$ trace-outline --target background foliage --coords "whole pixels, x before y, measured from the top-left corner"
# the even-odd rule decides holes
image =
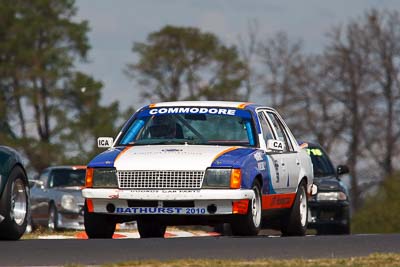
[[[119,116],[118,102],[105,106],[100,105],[102,84],[89,75],[75,71],[75,61],[85,61],[90,47],[87,36],[89,30],[88,21],[76,22],[73,19],[77,11],[73,0],[37,0],[33,1],[3,0],[0,4],[0,102],[1,106],[0,125],[0,143],[10,145],[21,151],[29,161],[30,167],[37,172],[50,165],[65,164],[85,164],[98,151],[95,145],[95,140],[98,135],[105,134],[113,135]]]
[[[354,233],[387,233],[400,232],[400,213],[398,212],[400,209],[400,173],[397,172],[385,180],[378,190],[377,194],[367,197],[363,207],[358,211],[357,211],[353,217],[353,224],[352,229]]]

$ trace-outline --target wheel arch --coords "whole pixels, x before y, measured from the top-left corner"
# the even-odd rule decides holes
[[[253,181],[253,185],[257,180],[261,188],[260,187],[261,191],[263,187],[263,181],[262,176],[261,174],[257,174],[254,178]]]
[[[1,160],[0,169],[0,175],[4,178],[0,179],[0,196],[1,196],[8,181],[9,177],[14,169],[17,167],[20,167],[24,173],[25,179],[24,181],[28,184],[28,180],[26,171],[22,163],[22,160],[18,152],[11,148],[3,146],[0,146],[0,156]]]
[[[48,203],[48,210],[50,213],[50,209],[53,205],[56,209],[57,208],[56,204],[54,200],[55,199],[50,199]]]
[[[10,156],[7,160],[9,162],[4,164],[9,164],[7,169],[6,167],[6,172],[4,169],[5,165],[1,166],[2,172],[0,174],[2,177],[2,179],[0,179],[0,199],[2,199],[6,190],[7,189],[5,189],[9,181],[11,173],[13,172],[16,167],[17,169],[17,167],[21,169],[24,175],[24,177],[22,177],[26,187],[27,198],[28,200],[28,205],[30,205],[30,197],[29,182],[27,176],[26,170],[25,169],[20,161],[17,161],[17,157],[13,157],[11,154]],[[30,207],[28,207],[28,214],[30,211]],[[1,206],[0,209],[2,208]]]
[[[22,163],[21,162],[17,162],[13,167],[11,171],[15,168],[18,167],[20,167],[22,170],[24,174],[24,179],[26,183],[26,185],[30,186],[29,185],[29,181],[27,173]]]
[[[307,192],[309,185],[309,180],[307,176],[303,176],[300,180],[297,187],[296,192],[297,192],[299,188],[303,183],[306,189],[306,193]]]

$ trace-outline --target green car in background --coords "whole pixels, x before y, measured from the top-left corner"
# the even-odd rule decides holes
[[[27,176],[20,156],[16,151],[8,147],[0,146],[0,240],[18,240],[24,233],[26,228],[29,208],[29,186]]]

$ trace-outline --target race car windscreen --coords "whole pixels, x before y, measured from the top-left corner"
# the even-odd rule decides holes
[[[125,132],[124,132],[119,140],[119,145],[138,145],[161,144],[184,144],[209,145],[222,145],[255,146],[256,144],[251,115],[249,111],[237,109],[224,108],[188,107],[169,107],[167,108],[157,108],[147,109],[137,114],[136,118]]]
[[[80,169],[76,170],[72,169],[54,169],[56,170],[52,170],[49,179],[49,187],[63,187],[84,186],[85,184],[85,180],[86,170],[84,169]]]
[[[307,147],[307,152],[310,156],[313,164],[314,176],[315,177],[321,177],[334,176],[336,173],[334,168],[330,160],[323,150],[317,147],[309,147],[308,149]]]

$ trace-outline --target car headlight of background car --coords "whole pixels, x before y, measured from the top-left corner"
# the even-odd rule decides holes
[[[79,207],[77,204],[73,195],[66,194],[62,196],[61,201],[61,207],[66,210],[69,211],[75,212],[79,212]]]
[[[236,189],[240,188],[241,182],[241,173],[240,169],[232,169],[228,168],[224,169],[210,168],[206,171],[205,175],[202,188],[229,188]]]
[[[103,188],[118,188],[118,182],[117,178],[116,169],[114,168],[89,168],[87,169],[86,178],[86,187]]]
[[[319,192],[316,197],[316,200],[319,201],[335,201],[339,200],[344,201],[342,200],[347,200],[347,197],[345,193],[340,191],[338,192]]]

